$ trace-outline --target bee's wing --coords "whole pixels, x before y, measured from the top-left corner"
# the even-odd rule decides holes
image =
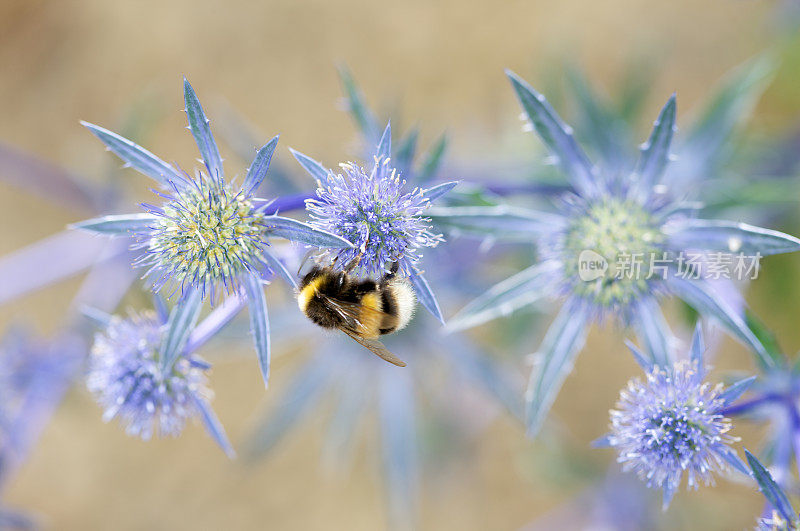
[[[372,335],[374,332],[362,322],[362,315],[369,315],[378,319],[378,322],[385,323],[388,329],[396,325],[397,317],[375,309],[354,302],[344,301],[330,297],[325,297],[324,301],[328,308],[337,313],[346,322],[345,326],[351,329],[355,333],[363,335]]]
[[[357,342],[384,360],[397,366],[401,367],[405,367],[406,363],[399,359],[391,352],[379,341],[358,336],[357,334],[350,330],[343,328],[341,330]]]

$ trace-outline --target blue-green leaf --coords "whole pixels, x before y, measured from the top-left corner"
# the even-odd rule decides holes
[[[296,242],[319,247],[336,248],[352,248],[353,244],[347,240],[336,235],[296,220],[279,216],[270,216],[264,219],[267,235],[281,237]]]
[[[448,142],[446,135],[442,135],[428,152],[423,160],[421,167],[416,179],[420,183],[426,183],[434,177],[438,171],[443,160],[443,157],[446,151]]]
[[[377,146],[376,155],[380,159],[384,160],[391,157],[391,123],[388,123],[383,133]]]
[[[163,372],[168,372],[183,353],[187,344],[190,335],[198,319],[202,306],[202,291],[192,288],[187,288],[187,290],[179,300],[171,312],[159,351],[160,355],[160,366]]]
[[[633,355],[635,360],[640,367],[646,372],[649,372],[655,367],[651,358],[643,354],[633,343],[626,339],[625,342],[626,345]]]
[[[241,295],[236,293],[227,297],[221,304],[217,305],[209,315],[195,327],[190,335],[185,351],[187,354],[195,351],[206,343],[220,331],[225,326],[243,309],[246,304],[246,299]]]
[[[190,130],[195,140],[206,167],[210,174],[213,178],[222,179],[224,176],[222,162],[217,145],[214,139],[209,126],[210,122],[207,118],[195,93],[188,81],[184,77],[184,90],[185,108],[187,115]]]
[[[114,235],[136,233],[148,232],[151,228],[158,217],[152,214],[146,213],[140,213],[136,214],[109,215],[77,222],[69,225],[69,229],[75,229],[102,234]]]
[[[426,189],[422,192],[425,197],[428,201],[432,202],[447,193],[460,183],[457,181],[451,181],[434,186]]]
[[[96,308],[89,306],[81,308],[81,314],[94,324],[94,325],[104,331],[109,325],[113,317],[112,315]]]
[[[507,70],[506,73],[510,80],[521,104],[537,133],[556,159],[558,164],[566,174],[572,184],[582,195],[593,196],[597,191],[596,176],[592,165],[587,157],[575,140],[571,128],[566,126],[544,97],[513,72]]]
[[[704,365],[703,357],[705,353],[705,345],[703,337],[702,326],[701,322],[698,319],[692,339],[690,350],[690,359],[697,364],[701,371]]]
[[[745,454],[753,474],[754,478],[758,484],[760,490],[765,497],[786,521],[793,522],[797,516],[788,498],[781,488],[775,481],[769,472],[758,460],[758,459],[745,448]]]
[[[663,367],[667,367],[671,364],[670,341],[672,334],[656,300],[652,298],[644,298],[639,301],[633,313],[634,327],[641,341],[645,347],[645,352],[649,354],[654,364]]]
[[[723,407],[731,404],[741,397],[751,386],[755,382],[757,378],[756,376],[751,376],[740,380],[731,385],[722,393],[718,396],[723,400]]]
[[[166,322],[169,317],[169,310],[166,301],[163,296],[159,293],[153,293],[152,297],[153,301],[153,305],[157,315],[158,319],[162,322]]]
[[[416,444],[415,409],[413,382],[408,374],[399,375],[383,368],[380,389],[380,422],[384,478],[389,498],[389,517],[394,529],[413,529],[416,519],[419,473]]]
[[[663,486],[662,505],[662,510],[666,511],[677,490],[677,485],[671,482],[664,482]]]
[[[707,281],[683,279],[672,275],[668,280],[669,286],[675,294],[704,316],[715,319],[735,337],[752,349],[762,363],[767,367],[772,367],[774,364],[772,359],[758,339],[746,324],[744,317],[735,310],[721,297],[717,295]]]
[[[355,82],[349,69],[345,65],[341,65],[337,68],[347,102],[347,109],[353,118],[360,131],[372,146],[378,139],[378,126],[374,117],[365,103],[363,94]]]
[[[275,135],[269,142],[259,149],[254,159],[247,172],[242,188],[248,195],[254,193],[256,189],[260,186],[266,175],[270,165],[271,159],[279,139],[279,135]]]
[[[291,148],[288,148],[298,162],[322,187],[328,184],[328,175],[330,170],[317,161],[307,156],[302,153]]]
[[[573,366],[577,354],[584,345],[590,319],[590,311],[589,306],[571,299],[564,305],[547,332],[537,354],[542,357],[541,361],[532,371],[526,397],[526,424],[528,437],[535,437],[552,406],[563,383]]]
[[[654,127],[648,141],[641,147],[642,151],[635,171],[639,179],[638,185],[643,193],[649,194],[653,186],[658,183],[669,160],[669,153],[675,128],[676,110],[676,98],[674,93],[662,109],[657,119],[654,123]]]
[[[250,318],[250,327],[263,379],[266,387],[268,384],[270,365],[270,345],[269,324],[266,299],[261,279],[254,275],[246,275],[245,279],[243,283],[247,295]]]
[[[499,240],[518,241],[530,241],[543,234],[548,234],[556,227],[563,225],[564,221],[561,216],[505,205],[492,206],[434,207],[427,210],[425,214],[440,228],[456,235],[463,235],[481,237],[491,236]]]
[[[443,324],[444,324],[444,319],[439,306],[438,302],[427,281],[422,275],[416,274],[412,274],[409,279],[413,287],[419,301],[433,316]]]
[[[295,277],[286,267],[281,260],[269,251],[265,249],[263,253],[264,258],[270,268],[278,275],[285,279],[293,289],[297,289],[297,283]]]
[[[331,377],[336,373],[322,356],[317,355],[298,370],[288,385],[287,390],[279,398],[273,413],[260,422],[248,445],[246,453],[250,460],[260,457],[270,451],[292,426],[318,401],[329,386]]]
[[[782,350],[773,331],[771,330],[759,319],[751,312],[745,309],[745,321],[748,327],[764,347],[769,356],[773,361],[774,365],[779,366],[786,366],[787,359]],[[768,368],[768,366],[761,365],[762,370]]]
[[[750,476],[750,471],[745,463],[744,463],[733,449],[721,445],[718,449],[718,453],[722,456],[724,460],[736,470],[746,475]]]
[[[0,529],[12,531],[34,531],[39,528],[39,524],[27,515],[19,512],[7,510],[3,508],[0,508]]]
[[[550,262],[544,262],[530,267],[500,282],[469,303],[450,320],[447,328],[452,331],[468,329],[509,314],[521,308],[534,303],[552,293],[553,275],[557,265]]]
[[[609,110],[609,105],[595,92],[583,73],[576,68],[567,68],[567,79],[576,97],[576,102],[583,119],[581,129],[587,141],[593,145],[598,156],[602,157],[605,167],[612,171],[619,171],[625,165],[629,163],[630,156],[627,149],[629,137],[629,132],[619,117]]]
[[[800,250],[800,239],[778,231],[731,221],[717,220],[691,219],[676,225],[671,231],[669,237],[669,245],[676,249],[694,249],[713,252],[734,253],[750,256],[758,254],[763,256],[783,253],[794,252]]]
[[[599,449],[611,448],[612,446],[610,437],[611,437],[610,433],[600,437],[592,441],[590,444],[592,448]]]
[[[412,129],[401,141],[394,158],[395,166],[401,169],[404,178],[408,179],[409,177],[408,173],[415,155],[418,138],[418,129]]]
[[[335,470],[346,470],[351,463],[357,444],[358,424],[367,408],[371,405],[370,401],[364,399],[364,386],[368,384],[363,374],[355,374],[360,369],[350,364],[345,368],[346,376],[341,376],[342,381],[338,387],[339,394],[335,409],[329,421],[326,436],[324,440],[323,459],[329,467]]]
[[[200,411],[203,424],[209,434],[225,453],[231,459],[235,458],[236,454],[229,440],[221,423],[208,403],[202,398],[193,395],[193,399],[198,410]]]
[[[700,116],[691,129],[686,140],[686,146],[702,158],[710,161],[714,159],[737,125],[749,116],[759,98],[771,79],[776,69],[777,63],[771,54],[765,53],[743,64],[731,72],[722,82],[701,112]],[[708,169],[703,165],[701,169]]]
[[[507,408],[508,412],[520,420],[523,416],[522,382],[518,381],[516,371],[509,371],[496,360],[492,360],[490,354],[476,349],[472,342],[463,340],[460,336],[453,335],[448,337],[443,349],[453,365],[461,373],[474,382]]]
[[[101,127],[81,120],[82,125],[86,127],[114,153],[132,167],[143,174],[153,179],[165,187],[170,187],[170,182],[185,183],[185,178],[179,174],[175,168],[139,145],[119,135]]]

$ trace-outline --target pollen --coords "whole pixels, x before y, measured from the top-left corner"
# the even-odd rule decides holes
[[[237,276],[243,272],[258,268],[263,262],[261,248],[266,244],[262,236],[265,216],[255,208],[250,199],[244,192],[234,193],[229,184],[204,176],[189,187],[178,191],[164,206],[156,227],[146,243],[148,250],[147,259],[162,276],[156,280],[156,288],[168,281],[173,281],[181,285],[193,285],[213,294],[220,288],[229,293],[237,287]]]
[[[641,205],[633,201],[608,198],[587,207],[580,215],[576,216],[565,232],[562,255],[567,280],[574,292],[603,308],[615,308],[627,306],[642,294],[650,291],[650,284],[658,280],[657,267],[664,258],[661,246],[665,240],[665,236],[651,214]],[[587,251],[591,251],[600,263],[592,265],[596,274],[587,275],[585,269],[589,264],[582,263]]]

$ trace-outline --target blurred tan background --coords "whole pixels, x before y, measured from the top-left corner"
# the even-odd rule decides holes
[[[342,2],[289,0],[208,2],[204,1],[4,0],[0,7],[0,140],[95,180],[116,163],[78,123],[81,118],[115,129],[142,104],[153,114],[145,144],[162,157],[188,164],[197,156],[190,135],[184,131],[180,80],[187,75],[214,120],[214,102],[226,99],[267,137],[282,133],[278,159],[290,165],[289,145],[333,164],[349,155],[356,134],[347,116],[335,107],[341,93],[334,65],[346,61],[372,104],[396,103],[408,121],[421,124],[427,141],[444,128],[450,132],[453,159],[476,160],[504,149],[503,138],[519,135],[518,109],[502,70],[510,67],[541,87],[546,63],[565,56],[585,66],[594,81],[613,87],[631,59],[653,54],[658,78],[649,106],[653,116],[669,92],[679,93],[679,125],[726,70],[775,44],[775,2],[748,0],[671,1],[617,0],[590,2],[575,0]],[[83,389],[73,389],[4,499],[6,504],[36,512],[51,529],[380,529],[387,525],[374,436],[367,425],[352,475],[331,476],[318,467],[322,423],[305,423],[268,458],[254,467],[228,461],[198,426],[190,427],[180,439],[145,443],[127,437],[116,423],[103,425],[99,409]],[[600,469],[614,461],[609,453],[588,450],[588,442],[604,432],[608,410],[624,382],[637,371],[612,330],[595,331],[553,410],[570,442],[584,457],[566,462],[562,480],[545,465],[564,458],[559,443],[528,442],[512,419],[500,418],[472,444],[473,456],[424,481],[420,523],[423,529],[518,529],[558,506],[587,485],[568,476],[585,461]],[[270,390],[265,394],[248,347],[236,347],[242,356],[216,366],[212,378],[216,409],[236,445],[242,442],[259,409],[271,407],[270,397],[279,392],[301,353],[287,352],[275,361]],[[665,518],[667,528],[741,529],[751,527],[762,503],[754,489],[724,481],[693,496],[682,492]],[[0,253],[7,253],[59,230],[82,217],[0,183]],[[0,330],[21,319],[50,334],[79,283],[71,281],[32,295],[0,309]],[[755,115],[756,126],[774,130],[788,129],[800,114],[796,61],[784,65]],[[757,290],[749,301],[780,335],[784,348],[792,353],[800,347],[794,305]],[[742,348],[726,340],[718,368],[751,366]],[[127,170],[126,188],[146,198],[147,179]],[[796,267],[794,258],[774,257],[764,267]],[[238,159],[228,152],[230,174],[244,170]],[[735,432],[757,442],[758,431],[745,426]]]

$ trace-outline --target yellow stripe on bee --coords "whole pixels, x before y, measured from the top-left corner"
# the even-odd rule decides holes
[[[365,293],[360,302],[361,306],[370,310],[376,311],[364,311],[360,312],[359,320],[363,328],[360,331],[362,336],[372,339],[379,337],[383,318],[381,313],[382,307],[382,302],[379,293],[375,292]]]
[[[304,313],[310,301],[316,293],[320,284],[323,280],[322,276],[313,279],[304,287],[299,291],[297,298],[299,308]]]

